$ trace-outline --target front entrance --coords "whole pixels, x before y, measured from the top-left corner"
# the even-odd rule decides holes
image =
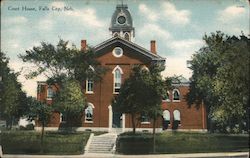
[[[108,108],[109,110],[109,132],[117,131],[117,130],[121,132],[124,132],[125,128],[125,114],[120,113],[116,112],[113,112],[111,104]]]
[[[121,128],[122,126],[122,121],[121,123],[122,119],[122,114],[121,113],[113,112],[112,124],[112,128]]]

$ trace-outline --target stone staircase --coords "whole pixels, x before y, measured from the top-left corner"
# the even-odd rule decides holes
[[[115,146],[116,142],[117,134],[113,133],[106,133],[108,134],[104,134],[97,136],[92,135],[89,139],[89,141],[86,146],[85,153],[110,153],[110,154],[115,152]]]

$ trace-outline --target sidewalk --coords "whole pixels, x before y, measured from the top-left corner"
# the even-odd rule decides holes
[[[10,154],[3,155],[3,158],[202,158],[217,157],[221,157],[225,158],[227,157],[234,158],[232,157],[243,158],[248,158],[249,156],[249,152],[231,152],[229,153],[202,153],[184,154],[165,154],[147,155],[126,155],[108,154],[92,154],[92,153],[81,155],[8,155]]]

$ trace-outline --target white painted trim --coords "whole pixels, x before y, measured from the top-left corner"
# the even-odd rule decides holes
[[[112,130],[112,125],[113,121],[112,118],[113,120],[113,115],[112,106],[110,105],[108,106],[109,112],[109,126],[108,131],[111,132]]]
[[[85,93],[88,94],[94,94],[94,81],[92,79],[93,86],[92,87],[92,91],[88,91],[88,85],[89,79],[86,79],[85,83],[86,87],[85,85],[86,89]]]
[[[122,78],[123,72],[120,66],[118,64],[113,70],[112,72],[113,76],[113,94],[119,94],[119,92],[115,92],[115,71],[118,69],[120,71],[121,75],[121,82],[122,82]],[[121,83],[121,84],[122,84],[123,83]],[[121,88],[121,87],[120,86],[120,88]]]
[[[122,117],[122,132],[126,131],[125,130],[125,114],[123,112]]]
[[[91,143],[94,136],[94,133],[91,133],[89,138],[84,149],[85,153],[88,153],[89,148],[90,144]]]
[[[145,122],[141,122],[141,124],[150,124],[152,122],[147,122],[149,121]]]
[[[172,95],[172,101],[175,102],[180,102],[181,98],[181,96],[180,92],[176,87],[174,90],[173,88]],[[179,95],[179,100],[174,100],[174,94],[176,90]]]
[[[120,47],[115,47],[112,52],[112,53],[114,57],[119,58],[123,56],[123,49]],[[119,55],[116,54],[115,50],[117,50],[118,48],[121,52],[121,54]]]
[[[84,131],[89,130],[96,131],[109,132],[109,128],[105,127],[73,127],[73,130],[78,131]],[[174,130],[170,129],[162,130],[162,128],[156,128],[156,131],[157,133],[162,132],[166,132],[170,131],[170,132],[174,131],[178,131],[193,132],[207,132],[207,129],[178,129]],[[58,131],[58,127],[45,127],[45,131]],[[147,131],[152,132],[153,129],[151,128],[136,128],[136,131],[142,131],[149,130]],[[133,131],[133,128],[124,128],[124,132]],[[35,127],[36,132],[37,131],[41,131],[42,129],[42,127]]]

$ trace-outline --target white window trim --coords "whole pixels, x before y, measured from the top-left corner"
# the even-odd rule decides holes
[[[47,97],[46,95],[47,100],[52,100],[53,94],[52,97],[50,97],[48,96],[49,92],[49,89],[51,89],[53,93],[53,88],[50,86],[48,86],[47,91]]]
[[[123,36],[125,38],[123,39],[127,39],[125,37],[127,33],[128,36],[128,41],[130,41],[130,34],[127,32],[125,32]]]
[[[112,52],[113,56],[117,57],[118,58],[119,58],[123,56],[123,49],[120,47],[115,47]],[[115,52],[116,49],[120,49],[121,53],[120,55],[117,55]]]
[[[181,121],[181,115],[180,110],[175,110],[174,109],[173,114],[174,121]],[[175,119],[176,115],[175,114],[177,111],[179,115],[179,119]]]
[[[90,121],[86,120],[86,114],[86,112],[84,117],[85,117],[84,119],[84,123],[93,123],[93,120],[94,116],[93,118],[94,112],[94,108],[95,108],[93,104],[89,102],[87,104],[87,109],[89,105],[90,107],[91,105],[93,112],[92,117],[92,121]],[[85,112],[85,111],[84,110],[84,112]]]
[[[170,121],[171,117],[170,115],[170,111],[166,109],[167,110],[164,110],[162,114],[163,116],[164,121]],[[169,116],[167,117],[169,117],[168,120],[165,120],[164,116],[164,112],[167,113],[168,113]],[[165,111],[166,111],[167,112],[165,112]]]
[[[141,122],[141,124],[150,124],[152,122],[146,121],[145,122]]]
[[[85,82],[86,86],[86,94],[94,94],[94,82],[92,79],[93,85],[92,89],[93,89],[92,91],[88,91],[88,85],[89,79],[86,79],[86,84]]]
[[[167,91],[168,97],[168,99],[164,99],[161,101],[166,102],[171,102],[170,97],[170,93],[171,92]]]
[[[175,102],[180,102],[181,100],[181,95],[179,90],[178,89],[174,89],[172,93],[172,101]],[[179,100],[174,100],[174,92],[177,91],[179,95]]]
[[[118,32],[114,32],[116,33],[113,33],[113,37],[119,37],[119,33]]]
[[[115,71],[118,69],[120,71],[121,75],[121,80],[122,82],[122,78],[123,72],[120,66],[118,64],[113,70],[112,72],[113,76],[113,94],[119,94],[119,92],[115,92]]]
[[[66,122],[67,121],[62,121],[62,117],[63,115],[64,114],[60,113],[60,123]]]

